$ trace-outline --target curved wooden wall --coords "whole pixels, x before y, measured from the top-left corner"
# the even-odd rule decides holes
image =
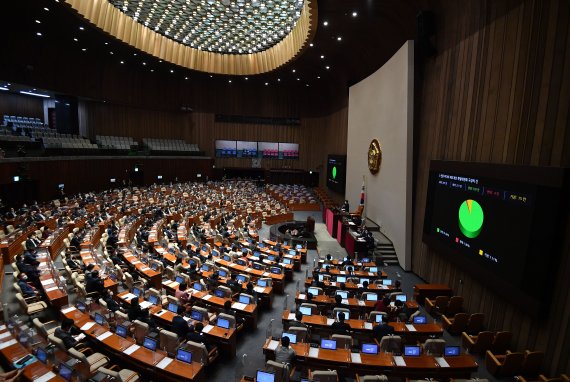
[[[439,52],[435,57],[426,59],[420,74],[423,78],[415,139],[417,143],[413,247],[413,271],[429,282],[450,284],[455,293],[465,296],[465,307],[468,312],[484,312],[488,328],[513,331],[515,349],[545,350],[546,374],[551,375],[570,371],[570,268],[570,225],[566,225],[563,255],[558,269],[552,269],[552,277],[556,279],[550,311],[543,313],[548,318],[535,319],[524,314],[506,300],[495,295],[482,284],[426,247],[421,240],[430,159],[439,159],[529,165],[570,166],[570,133],[568,121],[570,106],[570,2],[562,0],[542,1],[538,0],[516,1],[473,0],[462,2],[450,2],[435,0],[431,4],[437,20],[436,44]]]

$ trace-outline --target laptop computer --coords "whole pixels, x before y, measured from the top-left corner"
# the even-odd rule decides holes
[[[335,294],[341,296],[342,299],[347,299],[348,297],[348,292],[346,291],[336,291]]]
[[[378,323],[382,323],[383,319],[383,316],[380,314],[376,314],[375,318],[375,322]]]
[[[319,290],[316,288],[310,287],[307,292],[313,294],[311,295],[315,296],[319,295]]]
[[[105,321],[106,321],[104,316],[99,313],[95,313],[94,319],[95,317],[95,322],[99,325],[105,325]]]
[[[295,256],[297,254],[296,250],[289,250],[288,253],[290,255]]]
[[[159,305],[159,296],[155,295],[149,295],[148,300],[152,305]]]
[[[141,289],[137,287],[134,287],[132,291],[133,294],[138,297],[141,297],[142,293]]]
[[[245,282],[247,278],[246,277],[245,275],[238,275],[237,274],[236,279],[239,283],[241,283]]]
[[[224,291],[220,289],[215,289],[214,291],[214,295],[217,297],[221,298],[225,298],[226,294],[225,291]]]
[[[281,269],[276,267],[272,267],[271,269],[271,273],[276,274],[281,274]]]
[[[321,339],[321,343],[320,347],[323,349],[336,350],[337,347],[336,340],[325,339]]]
[[[261,279],[260,279],[257,281],[257,285],[261,287],[267,287],[267,280]]]
[[[38,347],[36,350],[36,358],[42,362],[43,364],[47,363],[47,353],[42,347]]]
[[[191,318],[196,321],[203,321],[203,313],[199,311],[195,310],[192,310],[191,313]]]
[[[425,324],[427,323],[427,319],[426,316],[420,315],[413,317],[413,324]]]
[[[399,301],[406,302],[407,300],[407,296],[405,295],[396,295],[396,300]]]
[[[366,294],[366,301],[377,301],[378,299],[378,298],[377,294],[372,293],[370,294]]]
[[[297,338],[296,334],[285,332],[283,332],[282,337],[288,337],[290,341],[290,344],[296,344],[297,342]]]
[[[127,331],[128,333],[127,327],[126,327],[122,325],[117,325],[116,328],[116,334],[120,336],[121,337],[126,338],[127,336]]]
[[[181,276],[176,276],[175,278],[175,282],[179,283],[180,284],[184,282],[184,278]]]
[[[154,351],[156,350],[158,345],[158,341],[155,339],[147,336],[146,338],[145,336],[143,343],[143,347],[147,348],[149,350]]]
[[[420,346],[410,346],[406,345],[405,347],[404,345],[404,356],[420,356]]]
[[[275,373],[271,372],[258,370],[256,376],[256,382],[275,382]]]
[[[182,349],[178,349],[176,355],[176,359],[183,362],[190,364],[192,363],[192,353],[188,350]]]
[[[370,267],[369,270],[369,272],[378,272],[378,267]]]
[[[364,354],[369,354],[374,355],[378,354],[378,346],[377,344],[367,343],[363,343],[362,345],[361,352]]]
[[[221,269],[218,271],[218,275],[221,277],[227,277],[228,274],[225,270]]]
[[[302,314],[303,315],[307,316],[311,316],[312,314],[312,309],[309,307],[300,307],[299,310]]]
[[[342,283],[346,282],[346,277],[344,276],[337,276],[336,278],[336,282],[341,283],[342,281]]]
[[[203,286],[199,282],[195,282],[193,285],[193,289],[198,291],[202,291],[203,290]]]
[[[251,304],[250,297],[244,295],[240,295],[238,299],[238,302],[244,304]]]
[[[283,263],[288,265],[291,264],[292,264],[292,260],[289,258],[283,258]]]
[[[390,279],[382,279],[382,284],[386,286],[391,286],[392,284],[392,280]]]
[[[177,314],[178,310],[178,305],[175,303],[172,302],[168,304],[168,310],[173,313]]]
[[[66,380],[67,381],[72,381],[73,369],[68,366],[64,363],[63,362],[59,364],[59,376]]]
[[[445,346],[444,351],[444,356],[448,357],[449,356],[459,356],[460,354],[460,347],[458,346]]]

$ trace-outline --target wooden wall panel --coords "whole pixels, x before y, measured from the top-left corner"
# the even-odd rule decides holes
[[[41,98],[8,93],[0,90],[0,116],[9,115],[32,117],[43,119],[43,101]]]
[[[511,330],[514,334],[514,348],[544,350],[546,354],[544,365],[546,374],[570,373],[570,277],[570,221],[566,221],[562,260],[559,267],[551,272],[556,281],[551,308],[539,319],[525,315],[507,300],[499,297],[467,273],[451,264],[421,243],[430,159],[439,159],[529,165],[570,166],[570,133],[568,116],[570,101],[570,2],[561,0],[516,0],[448,2],[443,0],[432,0],[430,6],[437,18],[436,43],[438,54],[419,65],[422,92],[415,96],[419,105],[416,130],[417,151],[414,156],[416,173],[416,188],[414,204],[413,271],[428,282],[448,283],[457,294],[464,295],[467,312],[484,312],[489,329]]]

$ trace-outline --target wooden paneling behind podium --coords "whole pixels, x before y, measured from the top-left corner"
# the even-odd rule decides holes
[[[490,329],[512,330],[515,340],[514,349],[544,350],[547,374],[553,375],[570,371],[570,292],[570,230],[567,223],[561,266],[551,271],[556,285],[547,319],[534,319],[525,315],[503,298],[498,297],[483,284],[427,248],[421,240],[430,159],[439,159],[529,165],[570,166],[570,132],[568,128],[570,99],[570,3],[566,1],[471,1],[462,2],[430,1],[437,20],[436,44],[439,54],[426,60],[419,73],[423,78],[415,139],[417,143],[415,204],[414,208],[413,271],[429,282],[450,284],[456,294],[465,296],[466,311],[484,313]]]

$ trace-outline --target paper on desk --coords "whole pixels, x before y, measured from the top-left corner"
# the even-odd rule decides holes
[[[334,287],[338,286],[337,285],[337,282],[330,282],[330,285]]]
[[[153,305],[153,304],[147,301],[144,301],[139,304],[141,308],[141,309],[145,309]]]
[[[348,299],[343,299],[342,298],[341,303],[345,305],[349,304]]]
[[[373,272],[368,272],[369,276],[373,276],[376,274]]]
[[[405,367],[406,365],[406,363],[403,357],[401,356],[394,356],[393,358],[396,365],[397,366]]]
[[[99,341],[102,341],[107,338],[111,336],[113,332],[107,331],[102,334],[96,337]]]
[[[450,366],[447,362],[443,357],[435,357],[436,362],[438,363],[440,367],[450,367]]]
[[[309,357],[318,358],[319,354],[319,350],[320,349],[311,347],[309,350],[309,354],[308,352]]]
[[[366,305],[365,301],[359,300],[358,301],[358,305],[360,306],[364,306]]]
[[[0,349],[3,349],[7,347],[17,343],[17,341],[16,339],[12,339],[6,342],[0,343]]]
[[[140,346],[136,344],[131,345],[131,346],[124,350],[124,354],[130,355],[140,348]]]
[[[416,328],[411,324],[407,324],[405,325],[409,332],[410,331],[416,331]]]
[[[388,286],[386,285],[378,285],[377,283],[378,288],[381,289],[388,289]]]
[[[45,290],[45,292],[48,292],[60,289],[56,286],[54,287],[52,287]]]
[[[61,310],[62,313],[65,314],[66,314],[74,310],[76,310],[75,306],[71,306]]]
[[[1,334],[0,335],[0,339],[7,338],[5,337],[10,337],[11,335],[11,333],[9,332],[5,332]]]
[[[339,274],[344,275],[347,273],[344,271],[339,271]]]
[[[213,296],[208,294],[204,296],[203,297],[202,299],[207,301],[211,299],[212,297]]]
[[[270,273],[266,272],[265,271],[262,275],[265,277],[271,276],[270,275]]]
[[[293,313],[289,313],[287,318],[288,320],[292,320],[295,319],[295,314]]]
[[[267,348],[270,350],[275,350],[277,347],[279,343],[279,341],[273,340],[271,340],[268,345]]]
[[[160,311],[161,312],[155,314],[156,316],[160,317],[166,313],[167,311],[168,310],[164,310]]]
[[[372,330],[373,328],[373,327],[372,323],[368,322],[365,322],[364,324],[364,328],[368,330]]]
[[[265,288],[263,287],[254,287],[254,290],[259,293],[263,293],[265,290]]]
[[[188,322],[192,320],[192,319],[193,318],[189,317],[184,316],[183,319]]]
[[[209,325],[209,324],[205,326],[202,331],[204,333],[209,333],[214,327],[215,326]]]
[[[351,361],[354,363],[362,363],[362,362],[361,358],[360,353],[351,353]]]
[[[158,368],[163,369],[167,367],[173,360],[172,358],[166,357],[165,357],[155,366]]]
[[[121,297],[125,300],[129,300],[136,297],[137,296],[131,293],[128,293],[124,295]]]
[[[300,299],[306,299],[306,295],[302,293],[300,293],[298,297]]]
[[[85,331],[91,329],[95,324],[95,322],[89,322],[85,324],[79,329]]]
[[[2,324],[4,325],[0,325],[0,330],[5,330],[6,329],[6,325]]]
[[[144,266],[139,269],[142,271],[146,271],[150,269],[149,267],[145,266]]]
[[[242,310],[247,306],[247,304],[236,302],[231,305],[231,307],[235,309]]]
[[[249,267],[244,270],[247,272],[253,271],[252,270],[252,268],[249,268]]]
[[[333,324],[334,323],[334,319],[331,318],[327,318],[327,325],[329,326]]]
[[[49,279],[41,281],[41,283],[43,286],[51,284],[53,284],[56,282],[52,279]]]
[[[34,379],[35,382],[46,382],[56,377],[56,374],[51,371],[50,371],[45,374],[39,377],[35,378]]]
[[[138,264],[141,262],[138,260],[136,260],[131,263],[134,265]]]

